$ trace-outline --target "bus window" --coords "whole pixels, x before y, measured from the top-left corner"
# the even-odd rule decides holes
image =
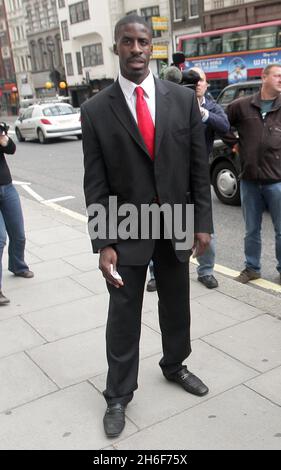
[[[280,47],[281,45],[281,27],[278,28],[277,37],[277,47]]]
[[[254,29],[249,31],[249,50],[262,49],[270,48],[272,47],[276,47],[276,36],[277,28],[273,26],[274,27],[267,27]]]
[[[222,51],[222,37],[220,36],[211,36],[209,37],[208,46],[208,54],[214,54],[221,53]]]
[[[193,57],[198,55],[197,40],[197,38],[192,38],[188,39],[185,39],[182,43],[182,50],[185,55],[185,57]]]
[[[238,32],[234,32],[223,34],[223,51],[225,52],[229,52],[246,51],[247,49],[247,31],[236,31]]]

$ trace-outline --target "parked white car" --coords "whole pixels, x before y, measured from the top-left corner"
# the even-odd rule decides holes
[[[82,138],[81,123],[80,113],[75,110],[70,104],[58,102],[47,102],[49,103],[38,104],[34,104],[23,111],[16,120],[14,125],[17,138],[19,142],[23,142],[27,139],[39,139],[40,144],[44,144],[48,139],[66,136],[77,136],[78,140]]]

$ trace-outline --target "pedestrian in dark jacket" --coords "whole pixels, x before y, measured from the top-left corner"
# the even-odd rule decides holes
[[[203,123],[205,130],[205,138],[208,154],[209,156],[212,151],[216,134],[221,137],[229,131],[230,127],[228,119],[222,108],[213,100],[207,97],[206,93],[207,91],[208,85],[204,71],[198,67],[194,67],[188,70],[196,71],[200,78],[196,86],[195,92],[197,97]],[[202,256],[198,256],[197,260],[199,264],[197,268],[198,280],[210,289],[218,287],[218,282],[214,275],[215,255],[215,236],[212,234],[211,242],[209,246]]]
[[[267,206],[271,216],[275,232],[275,248],[280,284],[281,282],[281,96],[281,64],[270,64],[263,70],[261,91],[253,96],[238,99],[229,105],[227,110],[230,123],[238,132],[238,138],[232,133],[224,137],[224,141],[235,148],[239,152],[241,163],[240,185],[242,206],[246,229],[246,235],[244,240],[245,268],[235,280],[244,283],[259,278],[261,269],[260,259],[261,255],[261,228],[263,212]]]
[[[14,142],[7,134],[8,126],[4,123],[0,123],[0,306],[6,305],[10,302],[8,298],[4,296],[1,289],[2,277],[2,258],[4,249],[6,242],[6,235],[8,232],[9,240],[9,270],[19,277],[30,278],[35,275],[30,271],[24,259],[25,239],[23,216],[19,196],[17,191],[12,182],[10,171],[5,158],[5,154],[14,154],[16,149]]]

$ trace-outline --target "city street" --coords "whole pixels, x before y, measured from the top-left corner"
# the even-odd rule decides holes
[[[83,191],[83,159],[81,142],[74,137],[53,141],[45,145],[41,145],[37,142],[17,143],[17,151],[15,156],[8,158],[14,181],[30,183],[30,188],[45,200],[69,197],[73,199],[59,200],[58,204],[81,214],[85,215],[85,211]],[[215,227],[217,236],[217,264],[239,271],[243,268],[243,248],[244,226],[240,207],[224,206],[213,193],[213,207]],[[262,277],[272,282],[278,282],[278,275],[275,267],[276,263],[274,251],[275,247],[273,229],[269,215],[264,213],[263,234]],[[25,191],[22,187],[18,185],[19,192],[26,197],[33,199],[35,198]],[[11,136],[17,141],[13,134]]]

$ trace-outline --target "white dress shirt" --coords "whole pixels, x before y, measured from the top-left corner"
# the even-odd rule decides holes
[[[155,110],[156,106],[155,93],[155,83],[153,75],[150,70],[149,74],[142,83],[138,85],[133,82],[128,80],[121,75],[121,72],[119,72],[119,76],[118,78],[119,84],[124,95],[128,106],[136,122],[137,122],[136,105],[136,97],[135,88],[140,85],[144,91],[144,99],[146,100],[154,125],[155,123]]]

